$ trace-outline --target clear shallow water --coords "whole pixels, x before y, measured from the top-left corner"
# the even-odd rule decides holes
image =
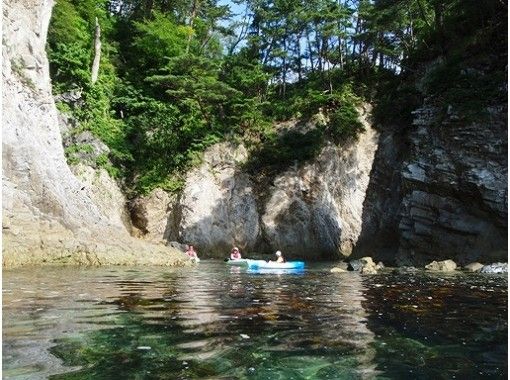
[[[3,377],[7,379],[186,379],[190,378],[253,379],[446,379],[507,378],[507,277],[499,275],[433,275],[424,273],[384,274],[363,277],[355,273],[329,274],[330,265],[318,264],[301,273],[254,273],[216,261],[204,261],[193,268],[25,268],[3,272]]]

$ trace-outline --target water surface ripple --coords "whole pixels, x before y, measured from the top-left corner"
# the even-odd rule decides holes
[[[8,379],[196,379],[448,379],[507,378],[507,277],[502,275],[430,274],[420,272],[363,276],[356,273],[330,274],[328,264],[316,264],[299,273],[254,273],[216,261],[204,261],[192,268],[70,268],[52,267],[5,270],[3,276],[3,378]]]

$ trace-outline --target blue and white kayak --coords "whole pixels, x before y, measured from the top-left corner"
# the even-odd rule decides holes
[[[276,274],[280,275],[287,274],[297,275],[301,275],[305,273],[305,268],[283,269],[262,268],[256,267],[257,268],[252,267],[247,269],[247,273],[258,274],[272,274],[272,275]]]
[[[227,265],[232,265],[247,266],[250,259],[228,259],[226,262]]]
[[[253,260],[248,263],[249,269],[304,269],[305,263],[301,261],[291,261],[283,263],[268,262],[261,260]]]
[[[227,266],[228,265],[249,266],[251,262],[252,263],[265,263],[265,261],[263,260],[243,259],[238,259],[234,260],[228,259],[226,262]]]

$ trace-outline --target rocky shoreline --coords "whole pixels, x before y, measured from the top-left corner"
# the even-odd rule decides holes
[[[390,270],[399,273],[404,273],[421,271],[449,273],[457,271],[461,271],[467,273],[484,273],[489,274],[508,273],[508,263],[499,262],[484,265],[478,262],[471,263],[464,266],[458,266],[454,261],[450,259],[439,261],[433,261],[422,268],[418,268],[414,266],[403,266],[395,268],[387,267],[381,262],[375,264],[372,258],[367,256],[359,259],[339,263],[329,270],[332,273],[358,272],[362,274],[377,274],[381,270]]]

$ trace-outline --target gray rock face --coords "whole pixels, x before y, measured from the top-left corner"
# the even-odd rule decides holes
[[[440,127],[420,126],[410,134],[411,154],[404,164],[402,175],[402,186],[404,190],[399,228],[401,237],[400,248],[403,253],[414,251],[419,261],[421,257],[434,257],[434,252],[447,252],[461,261],[472,261],[488,253],[494,252],[506,247],[507,191],[506,109],[500,108],[486,125],[448,119]]]
[[[401,217],[398,212],[401,202],[401,179],[402,157],[407,149],[401,130],[395,129],[381,132],[370,178],[363,207],[361,232],[353,253],[353,257],[361,257],[368,254],[373,255],[376,259],[395,264],[395,257],[399,244],[399,234],[398,225]],[[413,265],[413,261],[409,261],[408,265]]]
[[[383,133],[364,208],[363,227],[356,253],[359,257],[369,250],[377,252],[375,257],[402,265],[423,265],[435,259],[451,257],[462,264],[481,259],[485,261],[501,260],[507,256],[507,162],[506,105],[489,109],[491,117],[484,123],[469,122],[451,108],[440,126],[432,124],[437,118],[439,110],[426,104],[414,112],[415,119],[414,126],[405,130],[389,130]],[[391,252],[399,251],[393,259]]]
[[[147,195],[138,197],[129,202],[129,210],[133,226],[137,231],[135,234],[145,240],[156,242],[177,240],[176,234],[178,226],[176,207],[177,197],[166,192],[161,189],[156,189]]]
[[[185,243],[192,244],[199,250],[210,256],[223,257],[229,253],[232,246],[236,245],[240,247],[242,251],[253,251],[260,238],[259,216],[255,197],[253,193],[253,185],[248,175],[239,171],[238,165],[246,160],[247,156],[246,150],[242,145],[236,146],[226,143],[221,143],[213,146],[205,152],[202,165],[189,173],[186,180],[186,185],[176,211],[180,217],[177,232],[179,241]]]
[[[342,146],[326,145],[316,159],[304,165],[292,167],[274,179],[272,186],[264,191],[268,196],[262,197],[254,192],[252,179],[240,170],[240,164],[247,159],[247,152],[243,146],[236,147],[226,143],[217,144],[205,152],[202,165],[188,174],[184,191],[173,212],[178,215],[178,241],[193,244],[208,255],[223,257],[233,245],[239,246],[243,252],[252,252],[258,249],[274,251],[280,249],[289,257],[300,257],[311,258],[349,256],[360,232],[362,208],[378,137],[367,121],[369,110],[365,110],[363,121],[366,129],[356,142],[351,142]]]
[[[71,167],[71,171],[80,181],[83,185],[81,192],[91,199],[91,200],[98,208],[101,213],[107,220],[109,224],[117,229],[130,231],[131,227],[130,218],[127,211],[126,204],[126,200],[125,196],[116,182],[109,175],[105,169],[100,168],[96,169],[90,166],[81,163]]]
[[[74,176],[65,161],[55,105],[52,97],[48,64],[45,52],[46,35],[53,2],[31,0],[17,1],[11,0],[4,2],[3,15],[3,60],[2,64],[3,86],[2,168],[3,182],[3,265],[8,266],[46,262],[60,262],[84,264],[163,264],[168,265],[186,261],[184,255],[163,247],[148,246],[132,239],[118,220],[112,220],[94,203],[92,194],[86,190],[86,186]]]
[[[262,227],[266,240],[273,250],[279,249],[301,257],[310,258],[324,257],[329,258],[349,256],[361,231],[361,217],[363,210],[363,204],[378,140],[378,134],[367,122],[368,110],[364,111],[362,120],[365,127],[358,140],[341,146],[329,145],[325,146],[317,158],[302,167],[294,167],[276,178],[262,216]]]

